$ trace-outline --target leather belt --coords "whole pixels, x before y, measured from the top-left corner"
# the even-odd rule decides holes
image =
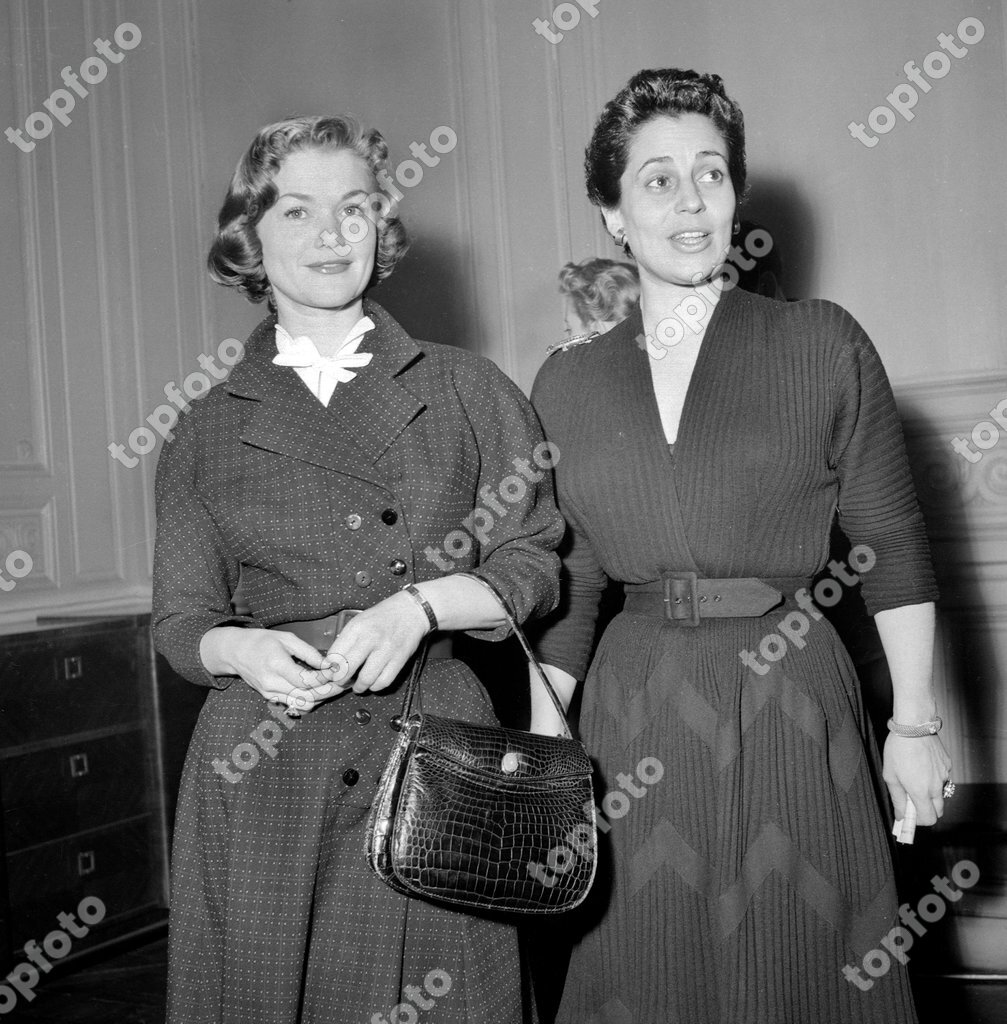
[[[701,618],[759,617],[781,604],[798,590],[811,584],[810,578],[731,578],[713,579],[701,578],[693,571],[665,573],[660,580],[644,584],[625,584],[624,612],[658,616],[685,626],[698,626]]]
[[[325,618],[274,624],[268,628],[292,633],[323,653],[327,651],[335,639],[351,618],[360,613],[360,609],[346,609]],[[453,659],[453,638],[451,634],[439,633],[431,640],[427,657],[431,659]]]

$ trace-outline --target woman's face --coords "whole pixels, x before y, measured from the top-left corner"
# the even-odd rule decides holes
[[[615,209],[603,211],[609,229],[617,239],[624,232],[643,279],[690,287],[705,280],[726,260],[730,246],[736,201],[728,169],[728,151],[725,141],[707,116],[689,113],[674,117],[663,115],[646,122],[633,137],[621,183],[621,201]]]
[[[572,336],[588,333],[589,329],[587,325],[582,321],[569,295],[563,295],[564,322],[564,329]]]
[[[290,153],[273,179],[279,197],[255,226],[262,249],[262,262],[280,317],[293,312],[346,309],[361,298],[373,272],[377,241],[375,224],[364,216],[367,197],[376,187],[366,162],[352,150],[311,148]]]

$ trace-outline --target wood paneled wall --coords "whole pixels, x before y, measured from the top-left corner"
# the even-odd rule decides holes
[[[600,0],[554,45],[533,29],[533,19],[554,17],[551,0],[426,0],[421,4],[390,0],[130,0],[10,0],[0,18],[0,127],[21,125],[61,83],[61,68],[76,68],[124,21],[138,26],[143,38],[28,154],[4,140],[0,148],[0,200],[8,229],[0,254],[2,373],[0,377],[0,569],[9,551],[28,551],[34,569],[0,596],[0,617],[12,621],[58,610],[96,608],[149,594],[154,452],[128,466],[109,457],[108,444],[123,443],[165,400],[164,386],[182,381],[227,338],[243,339],[265,311],[208,282],[202,267],[217,208],[235,163],[258,126],[293,112],[350,111],[385,132],[396,164],[442,124],[457,133],[458,145],[405,194],[402,211],[415,241],[410,258],[376,294],[417,336],[458,344],[496,359],[526,390],[562,326],[555,273],[566,260],[616,252],[584,195],[581,162],[591,127],[604,102],[641,66],[682,66],[718,71],[746,111],[751,187],[748,215],[766,225],[783,255],[787,294],[832,298],[851,310],[874,338],[892,377],[904,414],[944,592],[940,678],[948,690],[949,730],[965,778],[1007,780],[1007,713],[1001,683],[1007,664],[1007,440],[972,464],[950,448],[1007,395],[1005,193],[1007,76],[1003,6],[990,0],[922,0],[741,4],[718,0]],[[967,16],[981,19],[986,32],[872,149],[850,137],[848,122],[863,121],[931,50]]]
[[[192,254],[201,246],[197,207],[202,175],[191,15],[189,5],[11,0],[2,14],[8,23],[0,33],[3,121],[18,127],[58,88],[66,88],[60,72],[96,55],[93,39],[112,39],[117,26],[129,22],[140,29],[140,44],[108,63],[105,78],[86,86],[74,109],[28,152],[5,141],[0,153],[6,231],[0,289],[2,296],[3,372],[0,376],[0,520],[1,556],[16,548],[29,552],[34,570],[1,598],[13,615],[104,605],[149,593],[154,454],[148,452],[130,468],[111,459],[107,445],[125,441],[163,399],[162,382],[177,380],[191,358],[181,339],[199,336],[206,321],[206,287]]]

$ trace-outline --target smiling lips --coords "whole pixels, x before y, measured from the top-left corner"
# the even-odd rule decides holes
[[[323,274],[333,274],[342,272],[351,265],[351,261],[347,260],[329,260],[325,261],[321,261],[307,265],[308,268]]]
[[[670,236],[670,241],[673,246],[681,251],[688,252],[695,252],[700,250],[705,247],[710,237],[710,233],[702,231],[691,230],[678,232]]]

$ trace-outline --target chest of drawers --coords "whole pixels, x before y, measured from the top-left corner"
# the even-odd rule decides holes
[[[163,659],[155,659],[150,640],[148,614],[45,622],[33,629],[0,636],[0,804],[2,808],[3,876],[0,880],[0,954],[9,965],[24,960],[24,944],[60,928],[59,914],[74,914],[85,899],[89,908],[104,907],[103,917],[83,936],[74,938],[67,960],[100,946],[162,926],[167,914],[170,825],[184,752],[204,693],[173,675]]]

